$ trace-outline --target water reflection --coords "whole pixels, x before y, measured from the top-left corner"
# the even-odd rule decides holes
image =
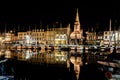
[[[4,55],[4,51],[6,50],[2,49],[0,51],[0,56]]]
[[[18,60],[23,60],[23,61],[27,60],[31,58],[33,53],[32,50],[23,50],[22,52],[14,53],[18,55],[16,55]]]
[[[9,49],[4,51],[2,50],[0,51],[1,57],[3,54],[5,58],[17,58],[17,60],[27,61],[28,62],[32,63],[36,62],[34,63],[38,62],[38,64],[41,63],[47,63],[51,64],[60,63],[65,64],[67,60],[67,58],[68,52],[64,51],[57,51],[57,50],[53,52],[54,51],[50,51],[40,50],[42,51],[36,50],[30,50],[32,49],[24,50],[9,50]]]
[[[4,55],[5,53],[5,58],[12,58],[12,52],[8,49],[9,50],[5,50]]]
[[[80,56],[71,56],[70,59],[71,63],[74,65],[74,69],[76,76],[77,80],[79,79],[80,71],[80,66],[84,65],[83,64],[82,59]]]
[[[40,66],[36,71],[36,68],[32,66],[35,65],[40,65],[38,66],[44,65],[43,69],[44,68],[47,68],[42,70],[44,70],[43,72],[47,71],[46,72],[46,75],[48,71],[53,72],[49,74],[47,75],[49,75],[53,73],[54,71],[51,67],[51,64],[53,67],[53,65],[57,67],[61,67],[58,69],[56,70],[58,70],[62,67],[63,67],[61,71],[60,72],[64,70],[64,69],[68,70],[68,72],[69,73],[64,72],[66,73],[64,76],[67,76],[69,77],[69,80],[79,80],[79,77],[81,73],[81,66],[87,65],[93,63],[97,63],[95,62],[99,59],[102,59],[102,57],[96,55],[102,54],[100,53],[95,52],[93,53],[88,51],[88,52],[76,51],[73,50],[69,51],[60,51],[56,50],[52,51],[48,50],[49,51],[43,50],[39,50],[35,49],[33,50],[29,49],[21,50],[11,50],[7,49],[9,50],[0,50],[0,56],[4,55],[4,58],[10,59],[14,59],[15,61],[16,62],[11,62],[9,63],[12,68],[14,67],[16,74],[15,72],[15,76],[18,76],[19,74],[19,78],[23,76],[20,76],[23,75],[24,71],[23,73],[24,70],[26,74],[24,76],[25,79],[25,76],[29,76],[28,79],[29,80],[33,74],[34,74],[36,73],[32,73],[35,71],[40,73],[42,68],[40,70]],[[55,70],[55,75],[56,74],[60,74],[60,73]],[[24,67],[18,67],[22,65],[23,65],[24,64]],[[17,63],[20,61],[22,61],[22,63]],[[48,68],[49,66],[50,70],[48,70]],[[71,74],[68,76],[68,73]],[[39,75],[38,73],[37,76]],[[67,80],[68,80],[68,78],[66,79]],[[24,61],[25,63],[23,63]],[[43,74],[42,72],[41,74]],[[58,80],[57,78],[56,80]],[[21,71],[21,74],[20,73]]]

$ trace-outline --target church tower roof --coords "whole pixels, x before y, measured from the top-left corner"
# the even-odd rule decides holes
[[[75,20],[74,25],[74,31],[80,31],[80,24],[79,15],[78,8],[77,8]]]
[[[75,20],[74,25],[74,30],[71,34],[71,36],[70,34],[71,39],[81,39],[82,35],[82,33],[80,27],[79,15],[78,8],[77,8]]]
[[[78,7],[77,10],[76,15],[75,22],[78,22],[80,25],[79,16]]]

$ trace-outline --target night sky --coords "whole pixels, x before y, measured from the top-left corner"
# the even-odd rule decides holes
[[[54,1],[52,0],[28,1],[29,2],[19,1],[20,0],[13,2],[15,3],[8,1],[10,2],[4,2],[0,3],[0,25],[1,29],[0,31],[4,31],[5,26],[3,25],[7,24],[6,25],[7,30],[10,30],[14,28],[14,26],[16,30],[18,29],[18,25],[20,26],[19,30],[25,29],[23,30],[28,30],[28,27],[30,24],[31,28],[35,28],[34,24],[36,24],[38,29],[40,27],[40,23],[41,21],[44,29],[47,26],[45,25],[50,25],[54,23],[57,21],[63,23],[63,26],[67,26],[65,25],[69,23],[71,24],[71,27],[73,27],[73,23],[75,19],[76,12],[76,8],[80,9],[79,10],[79,14],[81,25],[81,27],[85,29],[86,31],[89,27],[89,30],[91,27],[95,27],[100,30],[107,30],[109,26],[109,20],[111,17],[112,21],[112,27],[114,26],[117,30],[120,25],[120,8],[119,4],[117,4],[118,2],[109,1],[108,3],[107,1],[105,2],[100,0],[96,0],[95,2],[92,0],[89,1],[85,0],[81,1],[83,0],[58,0]],[[50,27],[52,26],[48,26]],[[96,27],[97,26],[99,27]]]

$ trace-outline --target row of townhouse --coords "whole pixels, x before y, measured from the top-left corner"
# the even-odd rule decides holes
[[[26,36],[31,36],[29,37],[33,39],[30,41],[30,39],[25,43],[32,43],[32,41],[34,41],[40,44],[50,44],[48,45],[52,44],[56,45],[61,44],[65,44],[65,46],[68,42],[66,41],[68,41],[67,28],[49,28],[51,29],[47,29],[46,31],[43,29],[38,29],[40,30],[36,29],[35,31],[35,29],[31,31],[23,32],[18,32],[18,39],[21,40],[25,40],[26,38]]]
[[[119,46],[120,44],[120,31],[105,31],[101,32],[98,32],[96,35],[96,32],[86,32],[86,44],[91,44],[100,45],[103,46],[101,45],[109,46],[114,45],[115,46]]]
[[[70,32],[68,32],[68,31],[70,27],[70,26],[66,28],[51,28],[46,30],[46,31],[43,29],[38,29],[40,30],[36,29],[37,30],[33,29],[32,31],[20,32],[19,31],[17,36],[16,36],[12,33],[6,33],[4,38],[2,35],[0,38],[0,43],[1,41],[1,40],[8,41],[6,42],[10,41],[23,40],[25,40],[26,36],[27,34],[27,36],[31,36],[32,39],[41,44],[52,44],[56,45],[61,44],[65,44],[65,45],[69,43],[70,39]],[[105,31],[101,32],[97,32],[99,33],[93,32],[86,32],[85,42],[82,44],[95,45],[118,45],[119,47],[120,43],[120,31]],[[30,44],[33,41],[29,41]]]

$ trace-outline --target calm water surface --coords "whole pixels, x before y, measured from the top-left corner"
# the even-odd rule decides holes
[[[6,58],[7,59],[9,59],[5,62],[0,64],[1,68],[0,73],[2,75],[13,75],[15,79],[16,80],[105,80],[104,74],[100,69],[99,71],[99,66],[101,66],[96,63],[97,60],[102,60],[103,58],[104,57],[99,55],[105,53],[93,52],[73,51],[60,51],[56,50],[52,51],[38,50],[1,50],[0,53],[0,59],[2,60]],[[4,67],[1,66],[4,65]]]

